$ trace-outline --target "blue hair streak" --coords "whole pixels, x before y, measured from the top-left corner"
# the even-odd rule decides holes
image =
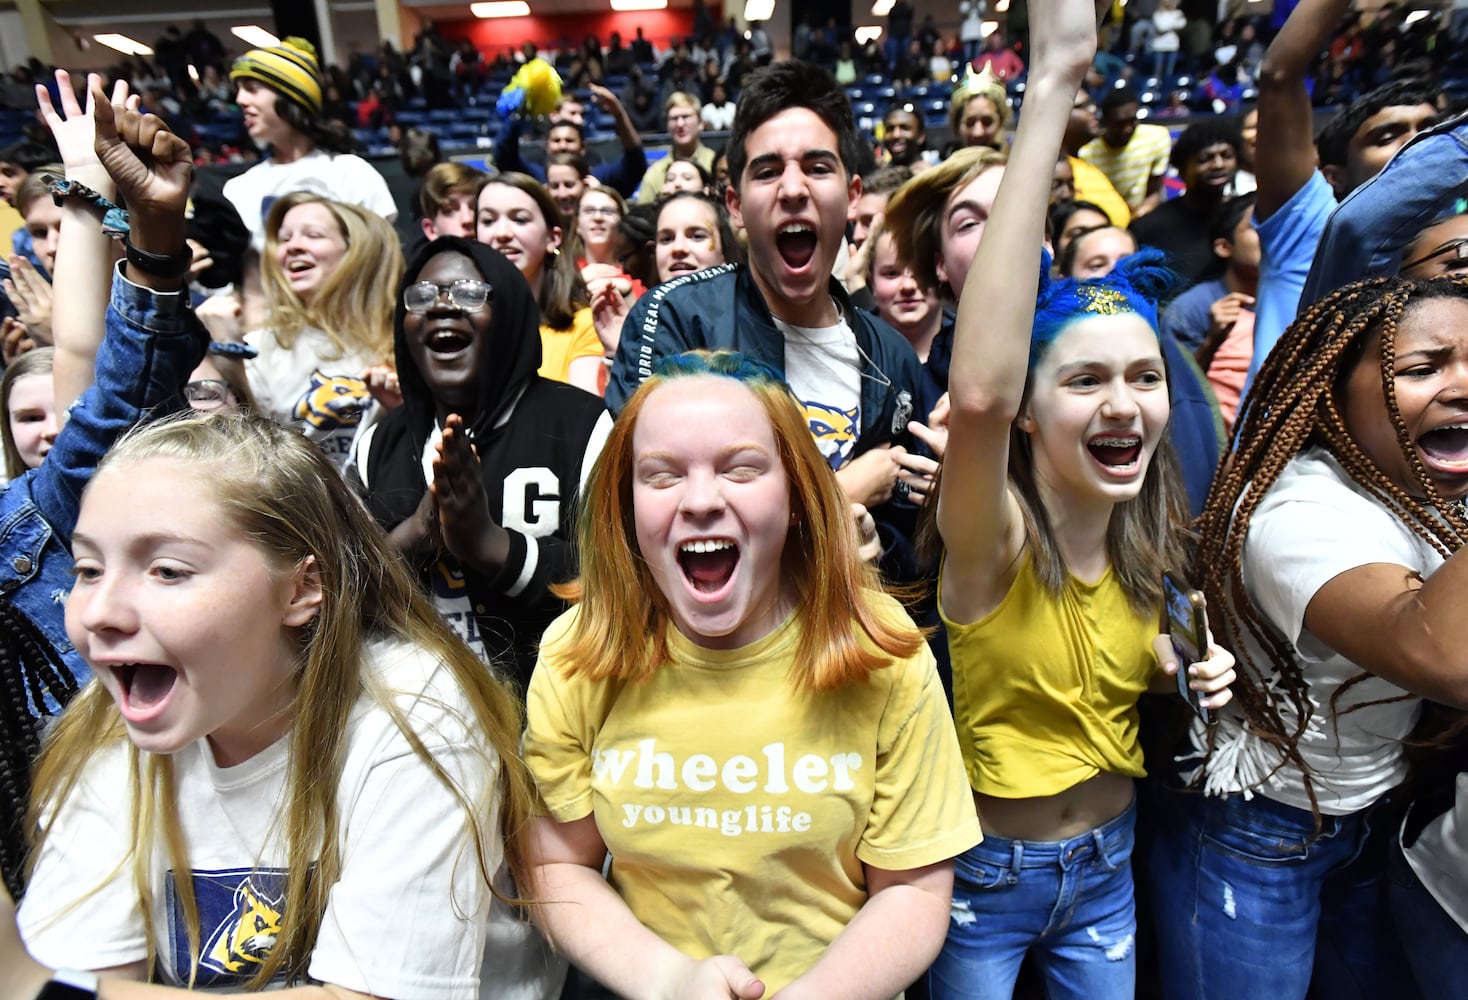
[[[772,366],[739,352],[724,350],[713,351],[693,350],[664,358],[657,366],[654,373],[659,376],[672,377],[699,375],[711,375],[731,378],[744,384],[773,383],[789,394],[790,390],[782,372]]]
[[[1050,279],[1051,255],[1043,250],[1040,285],[1031,335],[1029,365],[1032,370],[1050,344],[1072,323],[1093,316],[1132,314],[1141,317],[1155,333],[1159,330],[1158,301],[1176,285],[1176,276],[1166,265],[1165,254],[1155,249],[1147,248],[1119,260],[1113,270],[1105,276],[1080,280],[1069,278]]]

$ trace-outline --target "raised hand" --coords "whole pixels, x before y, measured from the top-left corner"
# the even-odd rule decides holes
[[[72,178],[77,170],[89,167],[102,167],[95,148],[94,93],[100,93],[103,86],[102,78],[95,74],[88,74],[86,109],[79,104],[68,71],[58,68],[54,73],[61,104],[60,114],[53,104],[48,90],[40,84],[35,87],[41,116],[53,135],[68,176]],[[139,99],[137,95],[130,95],[128,81],[119,79],[114,85],[110,103],[137,108]]]
[[[589,86],[590,96],[594,104],[600,109],[609,113],[615,114],[623,110],[623,106],[616,94],[606,87],[592,82]]]
[[[177,246],[154,252],[173,252],[181,248],[184,216],[193,169],[192,154],[188,144],[169,130],[160,118],[151,114],[144,114],[135,106],[110,103],[102,92],[100,77],[92,77],[88,100],[92,108],[95,131],[94,149],[97,157],[117,185],[119,193],[127,203],[131,219],[152,222],[176,220],[179,237]]]
[[[1097,46],[1097,26],[1111,6],[1110,0],[1032,0],[1031,15],[1031,51],[1030,76],[1060,74],[1067,80],[1078,79],[1094,60]]]
[[[242,318],[242,307],[237,293],[210,296],[195,308],[195,315],[204,325],[213,341],[221,343],[244,343],[244,332]]]

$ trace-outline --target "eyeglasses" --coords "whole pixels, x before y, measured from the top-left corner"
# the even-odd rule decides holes
[[[580,216],[586,218],[595,218],[599,217],[610,218],[618,218],[621,214],[620,210],[614,206],[582,206],[579,210]]]
[[[1400,269],[1403,273],[1414,267],[1444,257],[1451,257],[1452,263],[1448,265],[1448,270],[1456,270],[1463,267],[1468,267],[1465,263],[1468,259],[1468,237],[1461,237],[1444,243],[1416,260],[1403,264]]]
[[[403,294],[403,303],[407,311],[414,314],[425,314],[436,305],[442,295],[446,295],[452,307],[467,312],[474,312],[483,309],[492,296],[492,286],[487,282],[471,279],[459,279],[448,285],[441,285],[427,281],[420,281],[406,287]]]
[[[238,406],[238,401],[232,389],[227,382],[215,379],[203,379],[190,382],[183,387],[182,394],[186,402],[195,410],[210,411],[230,406]]]

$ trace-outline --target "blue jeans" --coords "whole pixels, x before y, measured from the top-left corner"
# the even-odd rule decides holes
[[[1468,979],[1464,979],[1464,969],[1468,967],[1468,934],[1446,912],[1418,878],[1404,856],[1399,844],[1393,843],[1390,850],[1389,871],[1390,924],[1399,931],[1399,937],[1414,979],[1421,994],[1445,1000],[1468,1000]]]
[[[1133,1000],[1135,993],[1135,900],[1130,866],[1137,809],[1134,803],[1119,816],[1091,832],[1066,841],[1046,842],[1012,840],[992,835],[955,860],[955,880],[951,919],[945,946],[927,976],[932,1000],[1010,1000],[1023,958],[1032,949],[1045,977],[1049,999],[1070,998]]]
[[[1240,794],[1223,798],[1165,792],[1149,866],[1157,928],[1162,994],[1170,999],[1289,1000],[1314,995],[1339,1000],[1412,997],[1404,959],[1385,914],[1387,845],[1392,831],[1386,798],[1358,813],[1339,817],[1323,816],[1318,837],[1312,813],[1257,796],[1246,802]]]

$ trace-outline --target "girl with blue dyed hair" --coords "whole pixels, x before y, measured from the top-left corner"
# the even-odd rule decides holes
[[[1167,282],[1157,256],[1133,255],[1102,279],[1046,281],[1039,252],[1050,178],[1074,96],[1095,52],[1095,14],[1087,0],[1055,0],[1032,17],[1033,60],[1024,115],[984,235],[959,300],[949,386],[952,414],[936,517],[945,551],[938,592],[954,670],[954,705],[961,749],[986,840],[956,860],[954,904],[946,943],[928,978],[933,997],[1009,997],[1025,953],[1035,952],[1051,997],[1128,998],[1135,996],[1135,907],[1129,862],[1135,821],[1134,780],[1144,775],[1137,706],[1143,692],[1172,687],[1179,666],[1166,638],[1157,636],[1162,572],[1182,565],[1183,496],[1164,437],[1170,413],[1166,366],[1158,337],[1155,299]],[[1222,650],[1211,646],[1204,662],[1184,666],[1210,709],[1228,702],[1233,660]]]

